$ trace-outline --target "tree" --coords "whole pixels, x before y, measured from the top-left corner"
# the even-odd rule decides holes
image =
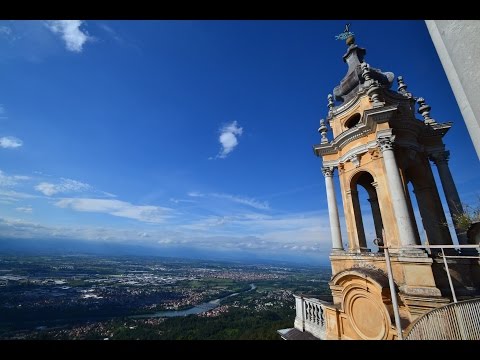
[[[480,196],[477,205],[473,206],[467,204],[463,205],[464,211],[461,213],[454,215],[453,217],[458,229],[465,233],[467,232],[474,223],[480,222]]]

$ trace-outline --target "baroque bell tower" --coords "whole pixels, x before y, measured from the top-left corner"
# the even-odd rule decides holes
[[[439,248],[426,251],[422,244],[419,229],[429,245],[453,245],[431,164],[435,164],[455,227],[455,215],[463,211],[460,199],[448,165],[449,154],[442,139],[452,126],[451,122],[440,123],[430,116],[430,107],[423,98],[416,98],[409,92],[402,76],[397,77],[398,87],[393,91],[394,74],[376,69],[365,62],[366,50],[355,43],[355,38],[347,27],[342,35],[348,47],[343,59],[348,66],[347,73],[328,97],[328,116],[320,121],[321,142],[313,147],[314,153],[322,159],[322,170],[325,180],[332,241],[331,261],[332,277],[329,285],[332,293],[333,303],[296,296],[297,315],[295,322],[295,329],[309,332],[321,339],[396,339],[400,331],[426,312],[451,302],[452,296],[443,261],[438,256]],[[478,292],[478,263],[469,259],[449,259],[449,267],[457,295],[471,296]],[[343,235],[335,189],[338,185],[340,189],[346,231]],[[368,216],[373,224],[374,236],[367,237],[363,226]],[[359,193],[360,188],[368,197],[368,211],[362,211]],[[416,222],[412,202],[415,196],[421,220]],[[459,245],[467,244],[466,237],[457,230]],[[410,195],[409,184],[414,191]],[[388,273],[392,274],[390,285]]]

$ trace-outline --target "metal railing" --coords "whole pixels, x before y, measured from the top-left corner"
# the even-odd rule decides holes
[[[434,309],[424,315],[411,324],[404,339],[407,340],[480,340],[480,298],[468,300],[455,303],[451,303],[442,307]]]
[[[480,257],[469,255],[463,256],[459,255],[449,256],[445,255],[444,249],[479,249],[480,245],[434,245],[427,244],[423,245],[412,245],[407,247],[410,248],[425,249],[430,253],[431,253],[430,249],[440,249],[442,253],[437,255],[443,258],[443,260],[449,285],[451,290],[454,303],[448,305],[454,305],[458,304],[456,295],[447,261],[447,258],[470,258],[477,259]],[[398,339],[403,341],[404,337],[401,325],[398,305],[397,300],[397,296],[394,285],[393,274],[390,261],[389,247],[382,245],[382,239],[375,239],[374,242],[379,248],[384,249],[385,257],[390,289]],[[477,305],[472,311],[474,312],[479,319],[470,321],[471,320],[466,319],[466,324],[459,314],[455,319],[459,325],[459,328],[463,330],[465,326],[463,325],[468,325],[467,328],[473,321],[478,330],[480,319],[480,306]],[[443,322],[448,321],[454,321],[450,317],[449,320],[442,320]],[[383,238],[385,238],[385,231],[382,229]],[[461,311],[455,308],[455,314]],[[422,320],[425,315],[420,318],[416,321]],[[447,327],[450,323],[444,323]],[[429,326],[434,326],[434,324],[429,324]],[[448,332],[448,328],[443,330]]]
[[[476,249],[480,249],[480,245],[432,245],[427,244],[423,245],[412,245],[408,248],[426,248],[430,253],[430,249],[441,249],[441,254],[436,255],[443,259],[447,277],[451,291],[454,303],[457,303],[457,299],[456,294],[451,277],[449,268],[447,258],[461,258],[480,259],[480,256],[476,255],[468,255],[464,256],[460,255],[445,255],[444,249],[472,249],[470,250]]]
[[[324,340],[325,336],[326,326],[324,312],[325,312],[324,308],[325,302],[318,299],[294,295],[296,299],[296,312],[295,327],[302,331],[306,331],[317,337]]]

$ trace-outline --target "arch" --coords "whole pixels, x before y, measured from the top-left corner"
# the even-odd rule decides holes
[[[356,113],[351,116],[345,121],[344,125],[346,129],[350,129],[352,128],[360,122],[361,118],[361,117],[360,113]]]
[[[349,193],[351,197],[351,203],[356,231],[356,244],[352,247],[362,251],[370,251],[374,245],[372,241],[376,238],[382,238],[383,221],[379,204],[375,179],[371,172],[363,170],[359,170],[350,177],[349,188]],[[374,230],[373,235],[369,235],[368,240],[365,235],[364,220],[368,220],[373,221]],[[368,201],[371,210],[372,218],[368,218],[364,217],[366,212],[362,211],[362,202],[364,207],[367,206]],[[364,192],[357,187],[360,185]],[[383,251],[381,248],[379,251]]]
[[[388,277],[384,272],[379,269],[357,268],[352,268],[350,269],[341,271],[333,276],[330,282],[333,285],[337,286],[341,285],[346,281],[348,277],[359,277],[365,280],[367,280],[375,286],[379,288],[389,288]]]
[[[392,327],[392,310],[390,304],[390,300],[388,282],[388,278],[381,270],[377,269],[357,268],[342,271],[334,276],[331,283],[342,288],[341,293],[341,309],[347,316],[350,327],[359,339],[374,340],[382,340],[388,337]]]
[[[362,173],[367,173],[371,175],[371,176],[374,180],[376,179],[376,175],[375,172],[370,169],[367,170],[363,169],[356,169],[356,171],[353,171],[348,181],[350,185],[354,182],[356,182],[360,176],[361,177],[364,174]]]

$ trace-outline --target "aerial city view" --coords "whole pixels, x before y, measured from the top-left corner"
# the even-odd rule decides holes
[[[0,58],[3,70],[0,91],[0,340],[7,344],[20,340],[128,340],[480,340],[480,105],[472,101],[480,90],[479,21],[441,20],[336,21],[328,20],[0,20]]]
[[[294,292],[315,295],[324,293],[328,297],[328,282],[330,274],[329,268],[297,267],[274,265],[254,265],[207,261],[140,257],[77,256],[5,256],[0,259],[1,319],[0,338],[5,339],[256,339],[277,339],[276,329],[294,322]]]

